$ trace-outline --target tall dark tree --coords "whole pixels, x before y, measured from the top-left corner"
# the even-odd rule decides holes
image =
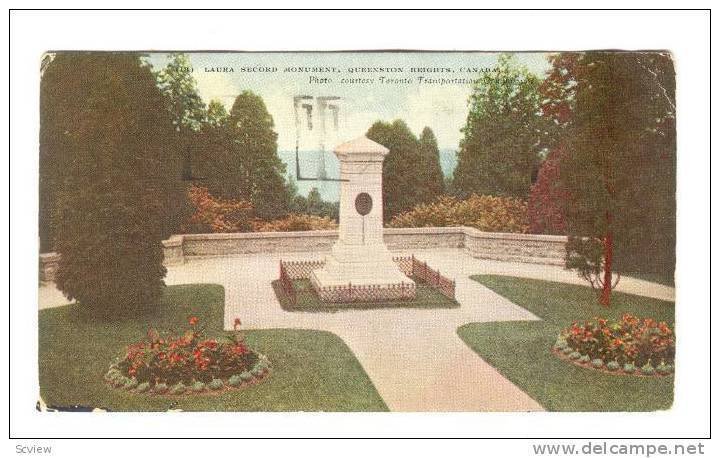
[[[503,196],[527,197],[534,173],[537,169],[542,149],[541,138],[545,130],[540,112],[539,78],[517,63],[511,55],[502,54],[494,71],[483,73],[473,90],[469,103],[469,111],[458,155],[458,163],[454,173],[454,188],[462,197],[473,193]]]
[[[206,124],[212,127],[222,127],[226,124],[228,117],[228,113],[223,104],[218,100],[215,99],[210,101],[208,105],[206,117]]]
[[[287,214],[291,200],[291,194],[285,176],[286,169],[277,153],[277,134],[274,130],[274,122],[261,97],[249,91],[243,91],[235,100],[227,120],[228,146],[234,164],[237,163],[239,168],[239,190],[242,198],[249,199],[252,203],[258,216],[264,219],[278,218]]]
[[[531,188],[528,204],[530,231],[536,233],[565,234],[566,228],[567,191],[562,182],[560,175],[561,157],[568,153],[566,145],[567,137],[566,129],[571,125],[575,102],[577,63],[582,54],[571,52],[550,54],[548,60],[551,66],[539,88],[541,99],[541,113],[546,122],[546,134],[541,137],[544,154],[535,182]]]
[[[576,70],[575,106],[565,135],[568,154],[564,155],[560,167],[562,180],[568,191],[568,227],[567,266],[576,269],[598,289],[600,304],[609,305],[612,286],[616,283],[620,272],[635,271],[672,270],[674,266],[675,215],[675,83],[673,64],[670,55],[663,53],[617,52],[589,52],[579,59]]]
[[[41,86],[41,106],[42,120],[41,151],[65,158],[62,164],[63,175],[58,194],[57,229],[55,247],[61,258],[55,282],[66,296],[97,312],[153,306],[161,296],[164,274],[162,241],[177,222],[168,221],[178,214],[173,211],[184,198],[172,120],[151,71],[137,54],[101,53],[59,53],[43,74]]]
[[[223,104],[216,100],[212,100],[208,105],[205,121],[195,136],[195,142],[192,166],[192,172],[195,182],[201,186],[207,188],[211,195],[226,199],[249,199],[249,197],[241,195],[240,161],[233,154],[230,147],[231,139],[229,128],[229,115]]]
[[[55,250],[55,235],[57,231],[57,204],[58,196],[62,189],[62,182],[65,167],[73,162],[73,153],[65,112],[71,109],[76,100],[65,100],[59,97],[57,91],[64,85],[72,85],[64,81],[76,74],[71,66],[64,63],[68,61],[64,56],[58,60],[54,55],[46,55],[43,61],[43,70],[40,89],[40,133],[39,164],[39,238],[40,252],[49,252]],[[56,62],[51,71],[46,71],[52,62]]]
[[[371,126],[365,136],[370,139],[386,147],[390,150],[383,163],[383,192],[384,218],[387,222],[396,214],[411,209],[416,205],[431,200],[431,196],[428,192],[426,179],[420,171],[424,162],[420,150],[420,143],[404,121],[396,120],[391,123],[378,121]]]
[[[444,193],[444,176],[441,168],[440,161],[439,150],[436,138],[431,128],[425,127],[422,131],[419,138],[419,148],[421,156],[423,160],[422,165],[418,171],[427,186],[427,192],[430,198],[434,198]]]
[[[167,106],[178,137],[178,142],[181,146],[183,157],[183,175],[186,180],[192,179],[193,175],[192,167],[197,148],[201,147],[197,134],[202,127],[206,119],[205,105],[198,92],[196,80],[193,75],[193,69],[189,59],[184,53],[173,53],[168,56],[170,60],[164,68],[155,74],[158,86],[165,97]]]

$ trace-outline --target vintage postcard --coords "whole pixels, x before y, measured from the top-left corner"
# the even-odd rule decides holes
[[[675,69],[668,50],[556,52],[375,51],[371,52],[47,52],[41,61],[39,180],[39,410],[412,412],[651,411],[670,409],[674,403],[676,154]]]

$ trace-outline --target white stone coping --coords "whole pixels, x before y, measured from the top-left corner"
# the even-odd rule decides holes
[[[338,230],[319,230],[315,231],[303,231],[281,232],[255,232],[233,233],[217,233],[195,234],[185,234],[172,236],[181,238],[181,240],[195,241],[210,240],[227,240],[250,239],[265,239],[290,238],[332,237],[338,235]]]
[[[46,253],[42,253],[39,255],[40,261],[43,264],[54,262],[58,262],[60,258],[59,254],[55,252],[50,252]]]
[[[172,235],[171,237],[166,240],[162,240],[163,247],[166,248],[181,247],[183,243],[185,235]]]
[[[338,238],[338,230],[319,230],[317,231],[264,232],[188,234],[180,234],[172,236],[162,242],[164,249],[172,250],[177,254],[173,255],[166,251],[166,261],[171,262],[178,261],[182,263],[185,256],[196,258],[222,256],[217,254],[197,254],[186,255],[183,251],[184,242],[247,240],[314,239]],[[462,226],[448,227],[384,228],[384,235],[393,236],[406,236],[461,235],[466,249],[476,251],[474,246],[468,247],[468,241],[486,239],[511,241],[547,243],[549,247],[558,244],[564,244],[567,240],[567,236],[529,234],[484,232],[474,228]],[[548,259],[556,257],[555,253],[548,252],[549,257],[544,259],[534,255],[521,256],[516,254],[507,254],[508,258],[517,259],[517,262],[535,262],[548,263]],[[39,254],[41,268],[48,267],[55,264],[59,261],[60,255],[53,252]],[[495,257],[499,254],[490,252],[488,257]],[[504,249],[499,245],[498,250]]]
[[[468,227],[462,227],[464,235],[478,238],[495,239],[515,240],[534,241],[548,242],[565,243],[567,240],[567,236],[556,235],[536,234],[505,233],[493,232],[484,232],[474,228]]]
[[[170,239],[163,242],[167,246],[174,246],[178,238],[180,243],[184,240],[192,241],[205,240],[222,240],[255,239],[296,238],[327,237],[338,237],[338,230],[331,230],[301,231],[279,232],[255,232],[233,233],[214,233],[173,235]],[[536,237],[559,237],[557,236],[542,236],[530,234],[495,233],[482,232],[473,228],[458,226],[451,227],[426,227],[404,228],[384,228],[384,235],[432,235],[455,234],[468,235],[468,231],[473,231],[472,236],[479,236],[490,238],[522,239],[511,236],[528,236],[524,239],[545,241]],[[561,236],[559,241],[565,241],[565,237]]]

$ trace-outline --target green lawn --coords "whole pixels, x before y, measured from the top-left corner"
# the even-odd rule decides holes
[[[560,330],[575,321],[602,317],[614,319],[627,312],[643,317],[651,317],[674,325],[674,303],[627,294],[613,292],[613,305],[608,309],[598,305],[594,292],[588,287],[521,278],[489,275],[477,275],[472,278],[539,317],[542,321],[470,323],[458,328],[458,334],[473,350],[549,411],[650,411],[670,408],[672,404],[674,377],[638,377],[608,374],[595,370],[576,366],[561,360],[550,352]]]
[[[648,281],[657,283],[673,287],[675,286],[674,275],[674,271],[672,272],[629,272],[622,275],[628,277],[635,278]]]
[[[273,367],[271,375],[260,384],[215,395],[191,396],[162,396],[129,393],[107,387],[102,378],[112,359],[122,351],[126,345],[143,338],[149,328],[184,330],[190,315],[197,315],[206,335],[218,336],[222,333],[224,294],[223,287],[216,285],[185,285],[168,287],[162,304],[151,312],[112,320],[99,320],[88,317],[75,305],[39,311],[39,367],[41,397],[50,406],[69,406],[76,405],[105,408],[114,411],[162,411],[172,408],[194,411],[387,411],[387,407],[352,352],[338,336],[324,331],[279,329],[265,330],[249,330],[244,333],[250,346],[268,357]]]
[[[278,279],[272,282],[272,287],[281,306],[284,310],[292,312],[335,312],[356,309],[401,308],[455,308],[461,306],[458,302],[445,296],[432,287],[422,284],[417,285],[415,299],[404,301],[366,302],[331,303],[322,302],[313,289],[310,281],[306,279],[293,280],[293,283],[297,297],[297,301],[294,305],[284,292]]]

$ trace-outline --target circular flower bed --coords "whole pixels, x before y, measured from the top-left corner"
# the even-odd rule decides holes
[[[605,319],[600,318],[582,323],[576,322],[562,331],[553,347],[554,353],[563,359],[578,365],[611,373],[642,376],[665,376],[674,373],[675,339],[673,330],[664,322],[657,322],[650,318],[640,319],[630,314],[624,314],[619,321],[610,323]]]
[[[248,348],[241,335],[237,333],[219,338],[205,338],[201,330],[197,328],[198,321],[197,317],[191,317],[189,321],[191,328],[181,335],[162,335],[151,329],[144,340],[128,346],[126,352],[113,363],[104,377],[106,382],[112,387],[139,393],[170,395],[195,394],[220,391],[240,387],[258,382],[266,378],[270,370],[269,361],[262,355]]]

